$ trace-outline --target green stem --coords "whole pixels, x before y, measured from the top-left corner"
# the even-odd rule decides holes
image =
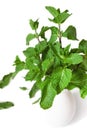
[[[36,29],[35,32],[35,33],[37,37],[38,42],[40,43],[40,40]]]

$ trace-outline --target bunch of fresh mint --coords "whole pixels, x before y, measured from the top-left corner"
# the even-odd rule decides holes
[[[4,88],[10,81],[10,79],[13,79],[20,71],[24,70],[28,70],[27,74],[25,76],[25,81],[34,81],[34,84],[29,92],[29,98],[33,98],[38,91],[41,91],[41,95],[39,99],[35,102],[39,102],[41,107],[44,109],[47,109],[51,107],[53,103],[55,96],[62,92],[65,88],[66,89],[70,90],[76,87],[78,87],[82,98],[85,98],[87,94],[87,44],[87,40],[82,39],[79,43],[79,44],[78,48],[71,48],[70,44],[63,48],[62,45],[62,37],[66,38],[69,40],[78,40],[76,34],[76,29],[73,25],[69,25],[66,29],[65,31],[61,30],[61,26],[68,18],[72,14],[69,14],[68,10],[66,10],[62,12],[60,10],[50,6],[46,6],[46,8],[50,13],[53,17],[51,20],[49,17],[49,21],[55,23],[55,26],[43,26],[39,33],[38,30],[39,24],[38,20],[34,21],[31,19],[29,22],[31,29],[32,27],[33,33],[29,33],[26,38],[26,44],[28,47],[23,52],[23,53],[25,57],[25,61],[22,61],[17,55],[14,63],[15,67],[15,72],[9,74],[4,76],[2,80],[0,82],[0,88]],[[37,39],[36,45],[33,47],[29,46],[32,39]],[[45,36],[50,29],[51,33],[50,39],[49,39]],[[26,90],[28,88],[24,87],[20,89]]]

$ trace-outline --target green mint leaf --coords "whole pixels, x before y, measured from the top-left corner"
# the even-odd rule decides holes
[[[48,46],[46,41],[42,41],[35,46],[35,51],[36,49],[37,53],[42,53],[47,47]]]
[[[32,98],[34,97],[36,93],[39,89],[38,85],[37,87],[37,82],[36,82],[31,89],[29,93],[29,97]]]
[[[57,40],[59,31],[58,28],[53,26],[54,27],[50,27],[51,32],[51,36],[49,42],[50,44],[55,42]]]
[[[7,101],[5,102],[0,102],[0,110],[9,108],[14,106],[15,105],[11,102]]]
[[[65,87],[66,88],[70,81],[72,76],[72,71],[70,69],[66,68],[64,70],[63,68],[60,79],[59,86],[61,89],[62,91]]]
[[[73,64],[73,65],[81,63],[83,61],[83,57],[78,53],[72,53],[64,59],[64,63]]]
[[[80,53],[80,50],[77,48],[72,48],[70,52],[73,53]]]
[[[42,65],[42,70],[44,73],[53,65],[54,61],[54,57],[50,57],[52,58],[46,59],[43,61],[41,67]]]
[[[77,87],[78,86],[73,85],[75,84],[69,83],[66,89],[71,90]]]
[[[55,42],[54,45],[55,50],[58,55],[60,55],[60,43],[59,42]]]
[[[61,13],[59,17],[60,21],[60,23],[64,23],[67,19],[70,15],[71,16],[72,15],[68,13],[68,10],[65,10],[65,11]]]
[[[52,80],[50,81],[56,90],[59,91],[60,90],[61,91],[68,86],[69,83],[71,79],[72,75],[72,71],[71,70],[67,68],[57,67],[53,72],[51,75],[50,79]]]
[[[65,31],[62,35],[64,37],[68,38],[70,40],[79,40],[77,39],[76,28],[74,26],[70,25]]]
[[[45,36],[45,32],[49,30],[49,27],[47,26],[43,26],[41,29],[40,34],[39,32],[39,36],[42,36],[40,37],[44,39],[47,40]]]
[[[83,61],[80,65],[80,66],[83,70],[87,71],[87,55],[84,55],[83,57]]]
[[[44,80],[41,79],[36,82],[37,87],[41,90],[43,90],[44,87],[48,85],[47,84],[50,82],[50,78],[47,76],[46,75]],[[41,78],[43,78],[42,76]]]
[[[9,84],[11,79],[12,79],[13,73],[10,73],[6,75],[1,79],[3,80],[0,80],[0,88],[3,88]]]
[[[28,81],[31,80],[29,81],[36,80],[37,80],[40,74],[39,72],[40,72],[39,68],[37,66],[32,70],[31,70],[26,74],[25,79],[27,81]]]
[[[30,47],[25,50],[23,52],[26,57],[31,57],[36,56],[36,52],[34,47]]]
[[[30,19],[29,23],[32,29],[32,30],[36,30],[37,29],[39,24],[38,20],[34,21],[31,19]]]
[[[40,105],[43,109],[47,109],[51,107],[53,103],[55,97],[57,93],[55,89],[53,87],[51,83],[50,83],[45,87],[44,88],[42,92],[42,95],[40,103]]]
[[[40,61],[38,57],[27,57],[25,61],[25,69],[30,69],[30,70],[34,69],[38,64],[39,66]]]
[[[20,89],[24,91],[28,90],[28,88],[24,87],[20,87]]]
[[[39,102],[41,98],[38,98],[37,100],[32,103],[35,104]]]
[[[62,67],[58,66],[60,67],[57,66],[53,71],[50,77],[50,82],[51,82],[53,87],[56,89],[56,88],[59,84],[59,82],[61,77],[62,69],[63,71]],[[59,88],[58,87],[58,89],[59,89]]]
[[[87,95],[87,84],[80,89],[80,94],[82,98],[85,98]]]
[[[56,55],[54,61],[54,68],[55,68],[59,66],[60,66],[61,60],[60,62],[60,57],[59,59]]]
[[[21,71],[25,68],[25,62],[21,61],[19,57],[20,56],[16,56],[16,58],[13,65],[17,67],[15,67],[15,72],[13,73],[13,77],[11,78],[13,78]]]
[[[61,12],[59,11],[58,15],[53,18],[55,19],[48,19],[51,21],[55,23],[60,24],[64,23],[71,14],[70,15],[66,9],[64,12]]]
[[[26,45],[29,45],[30,41],[34,39],[35,37],[36,39],[36,35],[35,34],[31,34],[31,33],[27,35],[26,40]]]
[[[84,70],[80,69],[82,68],[78,68],[72,72],[72,78],[70,82],[70,84],[71,84],[81,89],[84,88],[82,87],[87,85],[87,75]]]
[[[70,44],[68,45],[64,48],[64,55],[67,55],[65,56],[69,55],[70,51],[70,47],[71,45]]]
[[[81,42],[79,44],[79,50],[84,53],[87,54],[87,40],[83,40],[85,39],[81,40]]]
[[[48,59],[54,56],[53,52],[49,47],[45,50],[44,51],[42,54],[42,59],[44,60],[48,58]]]
[[[51,13],[53,17],[57,17],[58,16],[58,12],[54,7],[50,6],[46,6],[46,9]]]

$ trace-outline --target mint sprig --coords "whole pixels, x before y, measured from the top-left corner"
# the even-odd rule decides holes
[[[87,96],[87,40],[83,39],[80,42],[77,37],[77,34],[76,29],[73,25],[69,25],[64,32],[61,27],[65,22],[71,15],[68,10],[61,12],[61,10],[51,6],[46,6],[46,10],[51,14],[53,18],[49,18],[49,21],[53,22],[56,26],[43,26],[38,32],[39,24],[39,20],[33,21],[35,20],[30,19],[29,24],[32,30],[33,31],[29,33],[26,38],[26,45],[27,45],[26,49],[24,49],[23,53],[25,57],[25,61],[22,61],[17,55],[14,62],[15,70],[15,72],[13,72],[3,77],[1,81],[0,82],[0,88],[3,88],[9,84],[10,80],[14,78],[20,71],[24,70],[28,70],[28,71],[25,76],[24,74],[25,81],[34,81],[34,83],[30,90],[25,87],[21,87],[22,90],[26,90],[29,91],[29,97],[31,98],[35,97],[36,94],[39,90],[41,93],[40,98],[35,101],[34,103],[35,103],[39,102],[41,107],[44,109],[47,109],[51,107],[53,103],[55,96],[62,92],[65,89],[71,90],[75,88],[79,88],[81,97],[84,98]],[[62,37],[67,39],[68,40],[73,40],[73,41],[77,40],[79,44],[78,48],[71,48],[71,46],[69,43],[66,47],[62,47]],[[30,46],[32,40],[35,40],[33,39],[37,39],[37,41],[34,47]],[[50,39],[46,38],[46,33],[50,30],[51,32]]]

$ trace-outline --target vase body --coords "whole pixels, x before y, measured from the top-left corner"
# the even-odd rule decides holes
[[[66,90],[62,91],[59,95],[57,95],[54,101],[53,106],[49,109],[44,111],[44,118],[45,122],[54,127],[63,126],[69,124],[73,118],[75,114],[76,110],[76,102],[74,97],[70,91]]]

